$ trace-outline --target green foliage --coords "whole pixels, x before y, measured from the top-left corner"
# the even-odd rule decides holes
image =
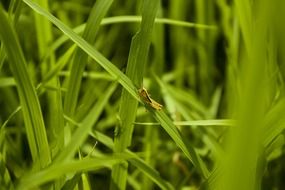
[[[285,27],[280,19],[285,17],[285,1],[277,0],[269,1],[225,0],[209,1],[165,0],[115,1],[111,0],[83,1],[12,0],[1,2],[0,9],[0,183],[0,189],[113,189],[161,189],[170,190],[179,189],[242,190],[281,189],[285,186],[282,176],[284,172],[284,131],[285,127],[284,74]],[[162,105],[162,109],[155,106],[157,102]],[[148,94],[141,89],[148,89]]]

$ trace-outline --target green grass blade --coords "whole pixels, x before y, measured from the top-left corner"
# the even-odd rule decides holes
[[[155,18],[155,23],[158,24],[165,24],[173,26],[177,26],[184,27],[202,29],[207,29],[212,30],[217,29],[217,27],[213,25],[209,25],[194,23],[183,21],[173,19],[163,18]],[[120,16],[104,18],[101,23],[102,25],[113,24],[130,22],[133,23],[142,21],[142,18],[139,16],[133,16],[128,15],[124,16]]]
[[[27,69],[26,62],[16,35],[15,31],[11,25],[2,7],[0,7],[0,23],[1,27],[0,31],[0,35],[2,42],[5,46],[7,56],[8,56],[10,67],[13,73],[16,82],[21,104],[29,145],[33,160],[35,164],[36,168],[43,168],[49,164],[51,160],[50,154],[43,117],[40,106],[39,101],[37,96]]]
[[[11,86],[15,86],[16,84],[15,80],[13,79],[15,78],[9,77],[4,77],[2,78],[1,76],[0,81],[0,88],[5,87]]]
[[[65,96],[64,108],[65,114],[71,116],[73,115],[76,108],[78,95],[79,95],[80,87],[81,82],[84,69],[87,62],[88,55],[82,50],[78,48],[77,48],[71,65],[71,69],[69,78],[68,83],[67,92]],[[82,37],[88,42],[92,45],[95,41],[95,38],[100,26],[101,21],[106,14],[110,7],[113,1],[114,0],[98,0],[100,1],[96,1],[92,9],[89,17]]]
[[[51,78],[47,85],[53,86],[58,90],[52,91],[48,91],[44,94],[46,99],[49,103],[46,108],[47,116],[46,123],[48,128],[52,131],[50,137],[49,136],[50,141],[53,146],[52,155],[55,155],[57,151],[59,151],[63,147],[64,141],[64,133],[63,129],[64,125],[63,113],[62,102],[62,97],[60,89],[60,85],[59,80],[57,76]],[[35,20],[34,24],[35,26],[38,52],[38,56],[41,60],[49,48],[50,43],[53,41],[52,23],[34,12],[33,11]],[[39,65],[40,65],[41,76],[45,76],[45,75],[55,64],[55,52],[51,52],[48,59],[44,59]],[[48,0],[37,0],[38,3],[43,7],[49,10],[49,5]]]
[[[173,124],[179,126],[234,126],[236,125],[236,121],[231,119],[215,119],[211,120],[202,120],[184,121],[174,121]],[[155,123],[139,122],[135,122],[135,124],[140,125],[146,125],[144,126],[151,125],[160,125],[160,123]]]
[[[129,79],[133,81],[136,87],[143,87],[143,81],[144,69],[147,64],[149,50],[154,22],[158,7],[160,1],[156,0],[145,0],[143,4],[142,19],[141,26],[139,30],[132,40],[128,60],[127,69],[126,73]],[[116,133],[114,141],[115,145],[114,152],[123,152],[127,147],[131,145],[132,134],[134,125],[133,124],[135,120],[138,101],[131,96],[126,89],[123,89],[121,97],[121,101],[120,108],[119,112],[120,124],[116,126]],[[112,180],[110,189],[114,190],[118,188],[121,189],[126,189],[126,184],[128,172],[127,167],[128,169],[127,163],[120,163],[122,164],[115,165],[112,171]]]
[[[239,98],[237,112],[237,127],[231,127],[227,136],[227,142],[225,158],[223,162],[221,162],[221,169],[220,176],[216,179],[217,183],[215,187],[222,190],[237,190],[241,189],[246,190],[259,189],[260,181],[261,179],[259,169],[263,170],[261,160],[265,159],[262,154],[262,139],[260,138],[262,133],[262,123],[265,113],[267,107],[266,103],[266,99],[271,91],[270,79],[267,71],[268,67],[268,52],[267,48],[268,42],[268,30],[270,30],[268,9],[270,10],[271,3],[265,0],[257,1],[252,4],[248,1],[243,0],[239,1],[235,1],[236,8],[238,13],[238,17],[245,42],[246,54],[242,54],[241,63],[243,66],[241,70],[241,94]],[[254,6],[257,10],[253,11]],[[260,19],[262,23],[258,21]]]
[[[7,121],[3,121],[5,122],[1,125],[0,130],[6,126],[7,124],[11,119],[13,117],[21,110],[21,107],[17,107],[16,110],[13,111],[6,120]]]
[[[207,25],[190,22],[182,21],[173,19],[165,18],[155,18],[155,22],[156,24],[160,24],[169,25],[175,27],[175,26],[182,27],[211,30],[215,30],[218,28],[214,25]],[[140,23],[142,19],[141,16],[125,15],[123,16],[119,16],[109,17],[103,18],[101,23],[99,24],[102,26],[114,24],[129,23]],[[50,49],[46,54],[47,57],[50,53],[49,51],[54,51],[59,48],[62,44],[69,40],[69,38],[65,35],[63,35],[57,39],[52,45]],[[86,24],[81,24],[72,30],[78,34],[81,34],[84,30],[86,26]]]
[[[218,119],[214,120],[201,120],[185,121],[180,121],[172,122],[176,125],[183,126],[191,126],[195,125],[200,126],[232,126],[236,125],[236,121],[231,119]]]

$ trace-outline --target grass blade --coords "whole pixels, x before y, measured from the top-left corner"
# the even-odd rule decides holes
[[[28,140],[30,149],[36,169],[43,168],[49,164],[51,160],[49,147],[47,139],[45,127],[41,110],[38,98],[27,69],[26,62],[19,43],[17,37],[16,33],[10,22],[4,12],[3,8],[0,6],[0,23],[1,27],[0,31],[0,35],[2,42],[5,46],[7,56],[8,56],[10,67],[13,73],[15,80],[20,99],[27,135]]]
[[[142,21],[141,26],[139,30],[132,40],[128,61],[127,69],[126,73],[130,80],[132,80],[137,87],[142,87],[144,71],[147,61],[151,39],[152,32],[155,18],[159,3],[159,0],[145,0],[143,6],[142,17]],[[119,112],[120,124],[116,126],[116,133],[114,141],[115,145],[114,148],[114,152],[123,152],[127,147],[131,145],[131,141],[138,102],[137,100],[133,98],[131,94],[129,94],[127,90],[123,89],[121,97],[121,101],[120,108]],[[121,189],[125,189],[126,185],[128,169],[128,167],[126,162],[114,166],[112,173],[112,181],[110,189],[114,190],[118,188]]]
[[[266,99],[271,90],[270,80],[267,72],[268,66],[267,48],[268,42],[269,19],[268,9],[270,9],[270,3],[267,1],[259,1],[252,4],[245,0],[235,1],[241,28],[245,42],[246,54],[242,54],[241,65],[244,65],[241,70],[241,87],[242,93],[239,99],[237,111],[237,127],[231,127],[227,136],[228,139],[226,148],[224,161],[221,164],[221,171],[216,181],[218,183],[214,186],[218,189],[225,190],[236,190],[241,189],[246,190],[259,189],[260,181],[261,179],[259,169],[264,170],[261,166],[262,154],[261,150],[262,146],[261,132],[262,121],[265,115],[266,106]],[[253,13],[251,6],[257,7],[257,11]],[[260,19],[264,22],[255,22]]]
[[[76,108],[78,95],[80,90],[80,86],[84,69],[87,62],[88,55],[82,50],[78,48],[77,48],[71,65],[70,78],[69,76],[67,91],[65,98],[64,109],[66,115],[71,116],[73,115]],[[98,0],[94,5],[92,9],[89,17],[82,37],[88,42],[91,44],[93,44],[95,40],[96,35],[98,32],[100,25],[101,21],[106,14],[111,5],[113,1],[114,0]]]

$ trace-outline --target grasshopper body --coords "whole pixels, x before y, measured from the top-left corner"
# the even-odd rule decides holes
[[[156,110],[161,110],[163,106],[151,98],[150,97],[150,96],[147,91],[143,86],[142,88],[138,90],[139,95],[144,102]]]

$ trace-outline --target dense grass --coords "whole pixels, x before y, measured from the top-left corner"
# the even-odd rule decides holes
[[[285,126],[284,73],[285,28],[282,22],[285,12],[285,3],[281,0],[233,1],[219,0],[215,1],[161,0],[115,1],[111,0],[83,1],[12,0],[1,1],[0,12],[0,107],[0,189],[158,189],[181,189],[240,190],[267,189],[281,190],[284,186],[284,130]],[[147,89],[152,98],[138,91],[143,87]],[[153,99],[163,106],[161,110],[152,104]]]

